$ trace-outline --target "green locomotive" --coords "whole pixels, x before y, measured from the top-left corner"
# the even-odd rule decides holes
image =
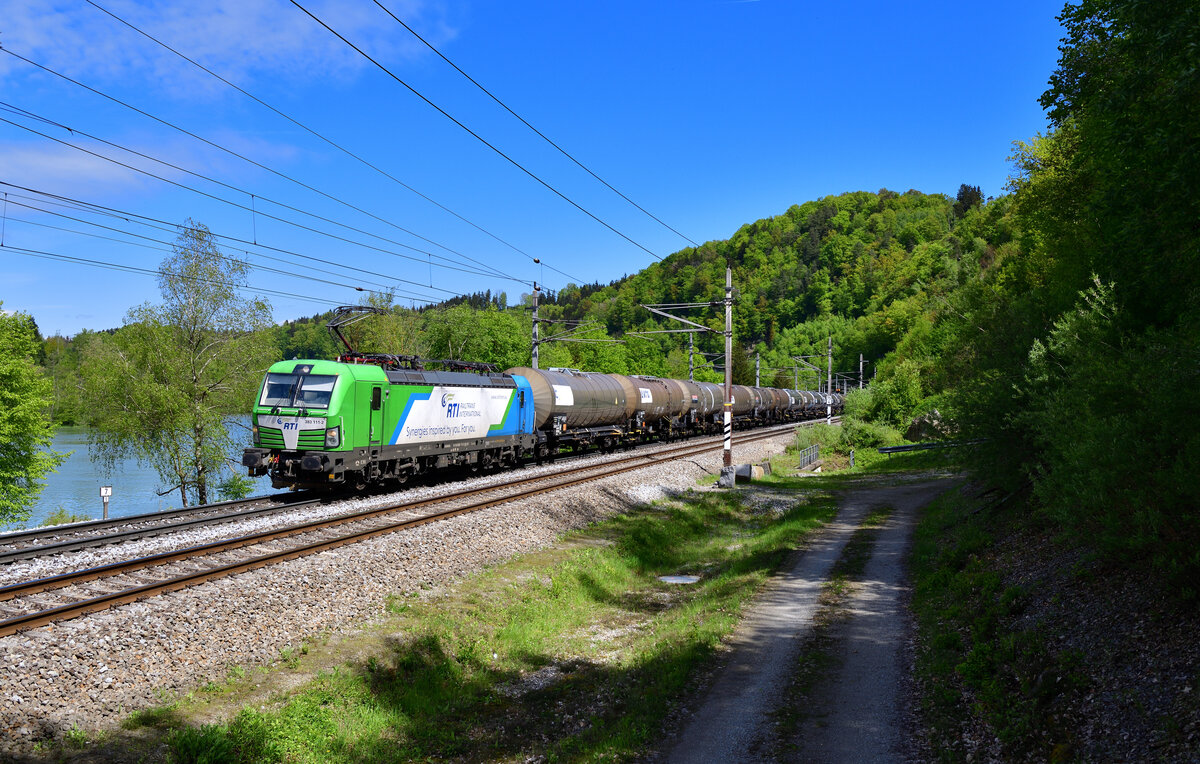
[[[410,476],[450,466],[487,467],[515,463],[534,447],[533,396],[525,379],[478,369],[474,371],[430,371],[402,368],[344,357],[341,361],[296,360],[276,362],[267,372],[252,412],[253,445],[243,453],[243,463],[252,477],[270,474],[273,486],[305,488],[347,485],[361,489],[370,484],[405,481]]]

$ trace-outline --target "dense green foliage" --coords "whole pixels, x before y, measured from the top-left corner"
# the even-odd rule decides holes
[[[914,331],[900,343],[896,359],[914,362],[932,372],[925,392],[940,393],[964,435],[991,439],[975,455],[980,472],[1010,489],[1029,485],[1047,516],[1115,557],[1149,561],[1179,582],[1185,595],[1196,596],[1200,570],[1200,519],[1194,511],[1200,497],[1195,478],[1200,462],[1200,364],[1196,361],[1200,338],[1200,203],[1195,195],[1200,145],[1200,7],[1188,2],[1111,2],[1069,4],[1062,16],[1067,33],[1060,64],[1042,101],[1050,110],[1053,132],[1016,147],[1012,202],[1015,246],[991,269],[949,296],[924,337]]]
[[[48,413],[53,387],[36,363],[39,347],[36,327],[31,318],[23,314],[9,314],[0,309],[0,523],[23,520],[29,516],[31,507],[42,489],[41,479],[55,468],[64,457],[49,450],[53,429]]]

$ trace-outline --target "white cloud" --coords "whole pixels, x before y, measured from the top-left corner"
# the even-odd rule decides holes
[[[255,77],[300,81],[311,78],[350,77],[370,64],[286,0],[208,0],[204,2],[154,2],[150,0],[96,0],[98,4],[237,84],[247,85]],[[77,0],[5,0],[0,45],[61,72],[101,83],[136,78],[165,91],[187,87],[185,97],[194,97],[195,89],[214,90],[212,78],[99,10]],[[299,0],[305,7],[366,51],[392,64],[432,53],[372,3],[349,0]],[[439,0],[387,0],[386,5],[438,47],[455,36]],[[0,82],[29,71],[28,64],[0,54]]]
[[[1,179],[11,183],[43,190],[80,192],[84,190],[94,193],[141,187],[147,182],[143,177],[115,164],[58,144],[10,142],[0,142],[0,167],[5,171]],[[0,190],[12,190],[5,186]]]

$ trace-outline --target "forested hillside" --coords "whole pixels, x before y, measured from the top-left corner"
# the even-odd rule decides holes
[[[597,341],[620,340],[619,344],[569,343],[544,345],[542,365],[567,365],[596,371],[686,376],[688,339],[683,335],[641,336],[637,333],[681,326],[664,321],[640,306],[655,303],[703,302],[722,299],[726,263],[732,264],[736,298],[734,311],[735,365],[739,383],[753,381],[752,354],[759,351],[763,368],[781,370],[779,384],[794,384],[792,355],[823,354],[827,336],[835,338],[835,369],[857,373],[859,353],[870,363],[884,359],[910,330],[934,319],[946,295],[977,278],[1014,248],[1009,197],[984,203],[977,188],[963,185],[957,199],[917,192],[852,192],[792,206],[784,214],[745,225],[728,239],[682,250],[640,272],[606,285],[571,285],[542,297],[541,318],[556,322],[542,328],[543,338],[561,331],[565,321],[587,325],[581,336]],[[430,356],[489,361],[503,366],[528,362],[530,341],[530,295],[508,308],[506,295],[475,295],[417,312],[400,309],[359,329],[365,348],[385,352],[415,352]],[[284,356],[327,355],[335,351],[323,328],[324,315],[282,326],[280,344]],[[680,313],[717,329],[724,329],[720,307]],[[697,350],[717,353],[724,347],[720,334],[697,335]],[[777,371],[764,372],[764,384],[773,381]],[[811,376],[799,382],[812,386]]]

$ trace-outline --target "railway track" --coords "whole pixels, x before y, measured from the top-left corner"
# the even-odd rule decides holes
[[[323,497],[288,498],[286,494],[196,506],[167,512],[88,522],[56,529],[34,529],[0,537],[0,565],[19,561],[113,544],[177,532],[191,528],[228,523],[250,518],[285,512],[322,503]],[[103,532],[114,528],[121,529],[112,533]]]
[[[0,534],[0,565],[119,544],[126,542],[273,515],[355,497],[306,493],[287,493],[214,503],[164,512],[139,515]],[[560,459],[576,459],[579,455],[561,455]],[[661,448],[665,444],[654,444]]]
[[[58,554],[106,546],[198,528],[277,514],[351,497],[343,496],[316,495],[310,492],[286,493],[219,502],[173,510],[26,530],[0,533],[0,565]],[[576,455],[559,455],[558,459],[580,458]],[[789,427],[807,424],[794,422],[784,426]]]
[[[9,634],[133,602],[153,596],[406,529],[676,459],[685,458],[721,448],[719,441],[672,446],[652,453],[636,454],[597,464],[576,466],[554,473],[515,479],[503,484],[467,489],[441,496],[401,502],[338,516],[35,580],[0,587],[0,637]],[[784,427],[744,434],[735,441],[744,444],[790,432],[797,425],[791,424]],[[435,512],[418,513],[433,505],[441,505]]]

